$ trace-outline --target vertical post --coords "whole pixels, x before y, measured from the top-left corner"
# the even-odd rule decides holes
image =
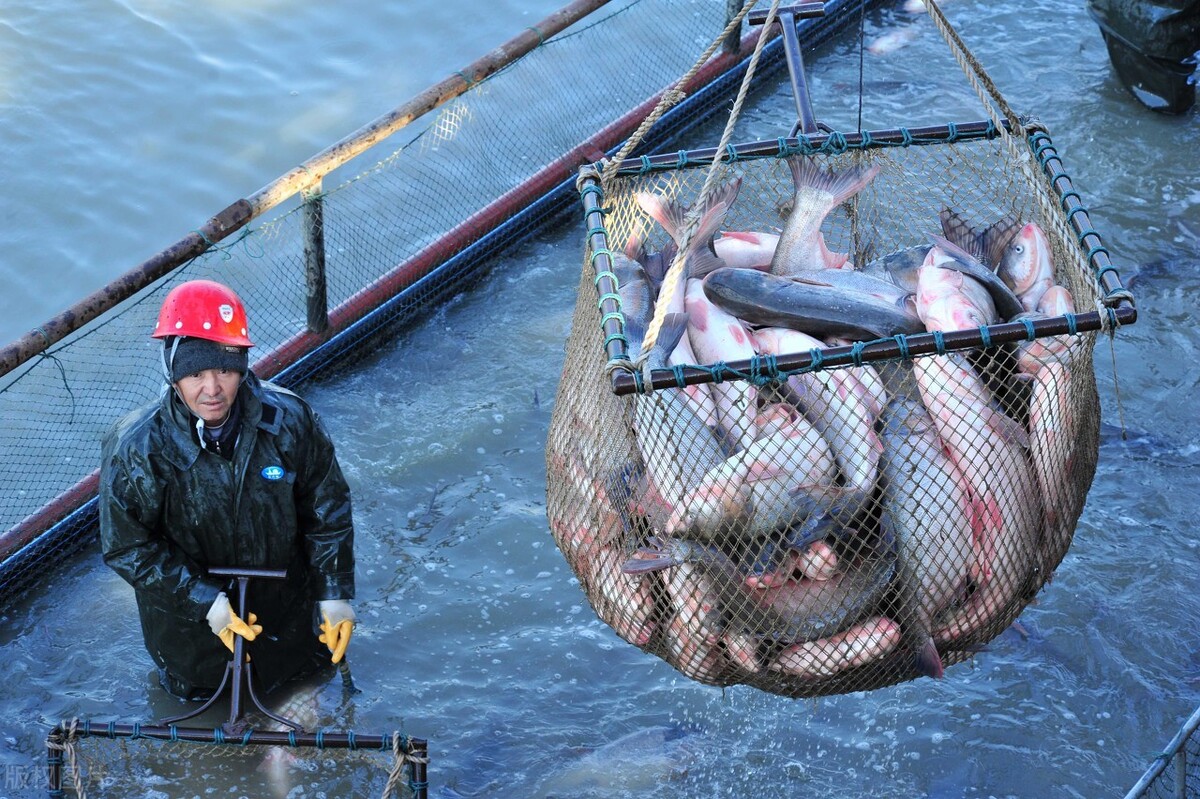
[[[314,333],[322,333],[329,328],[327,297],[326,265],[323,217],[322,182],[319,180],[302,192],[303,199],[304,257],[305,263],[308,330]]]
[[[740,25],[739,29],[732,31],[723,42],[722,49],[725,54],[731,55],[735,55],[740,51],[741,35]],[[742,0],[726,0],[726,17],[725,24],[728,25],[741,10],[743,6]]]
[[[64,738],[62,726],[58,725],[51,732],[46,739],[47,755],[47,780],[48,796],[52,799],[64,796],[62,781],[63,755],[63,742]]]
[[[415,799],[427,799],[428,795],[427,768],[428,754],[427,741],[423,739],[410,738],[409,753],[413,757],[410,761],[410,779]]]

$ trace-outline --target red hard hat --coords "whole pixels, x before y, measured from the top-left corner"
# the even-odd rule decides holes
[[[209,280],[193,280],[181,284],[170,291],[163,302],[152,338],[164,338],[170,336],[196,337],[230,345],[246,347],[254,346],[248,336],[248,323],[244,306],[235,292],[225,285]]]

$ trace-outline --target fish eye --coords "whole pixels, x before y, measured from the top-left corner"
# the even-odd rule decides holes
[[[1023,244],[1014,244],[1014,250],[1018,255],[1023,253],[1025,249]]]

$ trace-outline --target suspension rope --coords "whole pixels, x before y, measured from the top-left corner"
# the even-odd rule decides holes
[[[721,158],[715,157],[712,162],[698,197],[689,210],[673,262],[665,275],[655,307],[655,312],[647,329],[639,358],[639,363],[645,363],[654,345],[675,292],[681,289],[685,283],[681,278],[686,261],[688,248],[705,208],[708,198],[718,181],[722,164]],[[726,150],[732,137],[732,132],[748,94],[750,84],[771,28],[777,17],[780,0],[773,0],[741,84],[739,91],[716,150],[719,154]],[[757,0],[750,0],[735,19],[738,24]],[[731,29],[729,25],[711,49],[715,49]]]

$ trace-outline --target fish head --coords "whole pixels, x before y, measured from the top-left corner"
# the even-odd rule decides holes
[[[1028,222],[1019,228],[1005,247],[999,261],[997,270],[1000,276],[1019,297],[1032,289],[1037,282],[1053,276],[1049,241],[1041,227],[1034,222]]]

